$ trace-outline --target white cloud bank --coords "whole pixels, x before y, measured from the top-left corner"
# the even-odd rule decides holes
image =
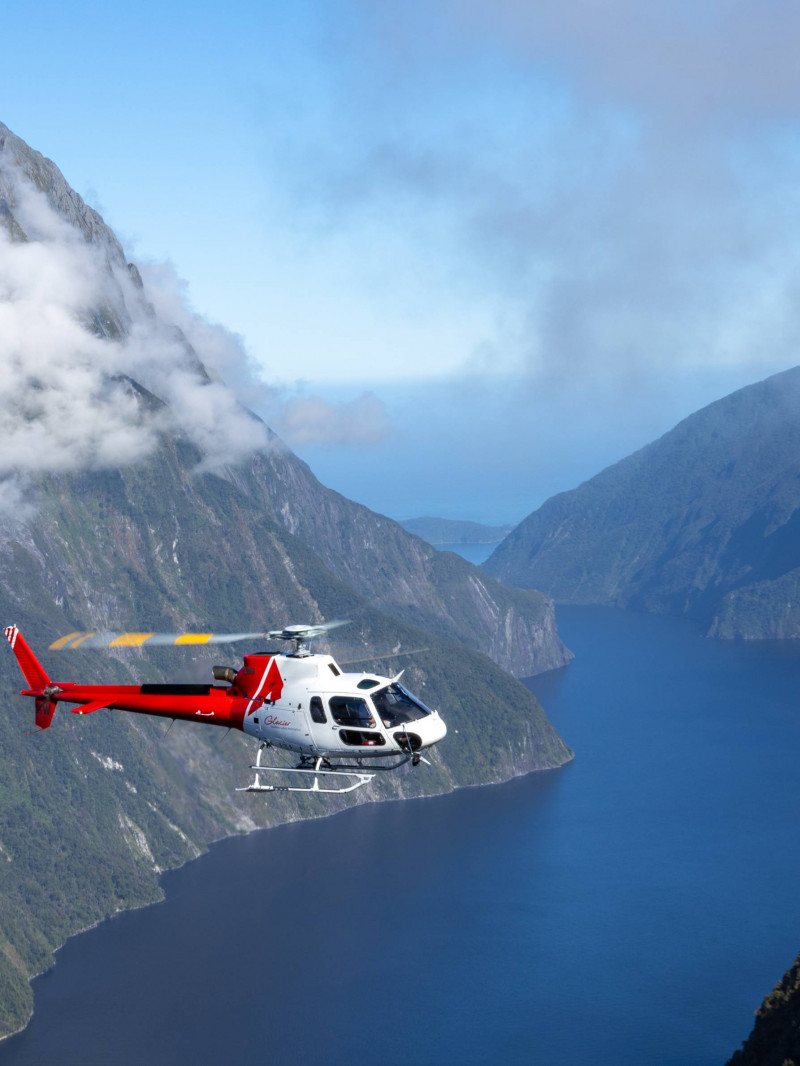
[[[464,375],[487,363],[487,372],[523,376],[534,391],[570,390],[576,380],[616,381],[619,389],[638,394],[642,384],[668,372],[747,367],[754,377],[796,362],[800,348],[800,221],[796,208],[800,174],[800,6],[787,0],[712,0],[642,3],[633,0],[490,0],[445,0],[441,5],[357,1],[352,24],[360,32],[341,32],[334,17],[323,45],[328,83],[311,114],[284,107],[290,121],[265,104],[275,177],[290,176],[286,205],[294,218],[334,248],[352,246],[351,268],[370,297],[380,268],[392,278],[398,303],[417,277],[417,290],[444,294],[442,306],[486,307],[486,326],[465,325],[462,341]],[[397,246],[401,251],[376,267],[372,249]],[[283,120],[292,129],[277,137]]]
[[[223,345],[220,331],[192,315],[193,337],[189,340],[153,306],[160,301],[156,290],[143,289],[134,274],[114,255],[115,247],[104,242],[86,242],[83,233],[62,219],[48,204],[43,194],[14,174],[14,219],[28,239],[21,239],[15,226],[0,227],[0,475],[119,466],[137,461],[152,452],[162,432],[180,433],[202,449],[205,465],[213,468],[236,462],[255,449],[267,445],[267,431],[239,405],[233,392],[219,380],[210,380],[201,363],[214,372],[216,362],[243,360],[243,353],[231,336]],[[145,386],[168,406],[142,404],[127,378]]]
[[[295,397],[287,401],[274,423],[282,435],[295,446],[327,444],[335,446],[369,446],[381,443],[388,437],[390,430],[388,414],[384,403],[371,392],[366,392],[353,400],[332,404],[317,396]]]
[[[125,263],[121,250],[108,231],[97,231],[92,241],[56,211],[12,161],[0,159],[0,516],[26,517],[26,479],[40,473],[121,467],[141,460],[153,452],[164,433],[177,434],[195,444],[203,455],[198,471],[217,471],[271,445],[267,428],[242,405],[271,412],[290,442],[326,439],[363,443],[380,434],[381,406],[378,400],[363,398],[349,405],[331,405],[316,397],[286,401],[253,373],[242,339],[192,311],[185,288],[168,265],[148,265],[141,276]],[[154,394],[162,403],[144,402],[131,380]]]

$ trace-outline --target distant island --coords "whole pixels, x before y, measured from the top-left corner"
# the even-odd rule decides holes
[[[420,537],[433,546],[464,544],[477,544],[488,545],[500,543],[511,531],[513,526],[491,526],[471,521],[454,520],[426,516],[399,522],[401,526],[408,532]]]

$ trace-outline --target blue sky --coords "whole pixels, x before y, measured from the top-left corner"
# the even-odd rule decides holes
[[[797,362],[800,153],[800,16],[788,1],[636,4],[633,0],[520,3],[516,0],[394,4],[340,0],[286,4],[58,4],[34,2],[5,11],[0,120],[58,164],[68,179],[106,217],[134,260],[173,262],[196,310],[242,336],[257,373],[286,396],[319,397],[341,404],[352,425],[371,421],[369,431],[299,437],[293,444],[325,482],[397,518],[423,511],[494,521],[518,520],[552,492],[571,487],[721,394]]]

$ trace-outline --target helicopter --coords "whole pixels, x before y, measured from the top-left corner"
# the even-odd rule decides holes
[[[391,771],[409,762],[415,766],[425,760],[421,754],[444,738],[448,729],[437,711],[430,709],[399,682],[403,671],[393,677],[343,671],[331,655],[312,652],[308,644],[344,622],[292,626],[260,633],[219,634],[207,633],[178,634],[73,632],[51,643],[50,650],[211,644],[260,639],[287,642],[290,648],[284,652],[244,654],[242,667],[214,666],[211,673],[216,684],[86,685],[51,681],[15,624],[3,630],[29,687],[19,694],[35,699],[35,723],[39,731],[50,727],[58,703],[75,704],[71,712],[82,716],[105,708],[237,729],[260,741],[251,783],[236,791],[346,793],[368,784],[379,771]],[[285,750],[300,758],[295,766],[264,765],[261,755],[272,748]],[[276,784],[262,781],[262,774],[290,775],[276,780],[298,783]]]

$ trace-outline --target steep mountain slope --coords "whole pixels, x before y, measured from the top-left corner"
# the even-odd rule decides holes
[[[0,125],[0,363],[0,417],[5,439],[0,461],[0,621],[19,624],[54,679],[87,681],[208,680],[212,662],[234,663],[242,650],[162,649],[59,655],[45,650],[55,635],[82,628],[206,628],[237,630],[343,616],[354,620],[342,639],[358,649],[423,649],[391,661],[446,719],[451,733],[428,767],[400,771],[350,797],[315,798],[280,795],[266,803],[232,791],[245,780],[253,748],[241,736],[103,711],[82,718],[60,710],[50,732],[30,735],[32,710],[17,694],[23,682],[8,648],[0,661],[0,1034],[24,1023],[32,1006],[27,976],[50,965],[52,951],[70,933],[122,908],[158,898],[158,870],[186,860],[222,835],[302,817],[320,816],[353,802],[434,793],[564,763],[572,755],[527,689],[484,654],[492,651],[524,672],[562,663],[568,655],[554,632],[550,602],[543,596],[503,589],[466,563],[442,567],[434,550],[393,523],[330,492],[255,419],[239,410],[186,335],[161,316],[112,233],[69,187],[55,167]]]
[[[504,668],[518,676],[528,676],[566,664],[572,656],[557,636],[552,599],[537,591],[506,588],[457,555],[437,551],[421,539],[405,532],[397,522],[379,515],[321,486],[305,464],[290,453],[274,451],[255,455],[245,473],[236,474],[236,482],[265,508],[271,507],[273,517],[320,556],[337,576],[383,609],[413,625],[421,625],[486,654]]]
[[[253,441],[264,440],[265,448],[239,447],[244,462],[224,464],[224,475],[319,555],[336,575],[409,622],[426,624],[485,653],[517,676],[526,676],[565,664],[572,657],[557,637],[551,601],[540,593],[507,589],[461,560],[443,557],[423,541],[406,533],[398,523],[369,511],[321,485],[308,468],[256,419],[248,427]],[[97,251],[105,268],[101,298],[84,313],[93,332],[104,339],[132,338],[142,346],[140,319],[144,318],[149,331],[143,341],[164,345],[164,332],[174,346],[178,331],[167,322],[156,332],[157,318],[145,299],[138,270],[128,263],[114,235],[69,186],[54,166],[0,125],[0,160],[12,160],[0,172],[0,220],[16,227],[17,240],[25,229],[14,213],[20,174],[43,193],[51,207]],[[177,336],[181,374],[172,386],[173,396],[164,397],[163,363],[152,364],[138,356],[137,369],[149,374],[157,396],[188,408],[190,430],[198,437],[195,421],[198,403],[187,405],[183,390],[190,386],[193,397],[212,388],[205,368],[185,336]],[[218,425],[212,422],[200,442],[216,448]],[[364,566],[364,552],[374,557],[370,566]],[[137,377],[133,385],[152,383]],[[16,183],[7,178],[13,169]],[[237,426],[239,435],[249,431]],[[151,408],[159,403],[151,397]]]
[[[605,604],[687,615],[704,621],[710,634],[721,637],[800,638],[800,375],[798,367],[733,393],[687,418],[666,435],[570,492],[553,497],[520,524],[484,565],[487,572],[505,582],[526,587],[534,584],[564,603]]]

